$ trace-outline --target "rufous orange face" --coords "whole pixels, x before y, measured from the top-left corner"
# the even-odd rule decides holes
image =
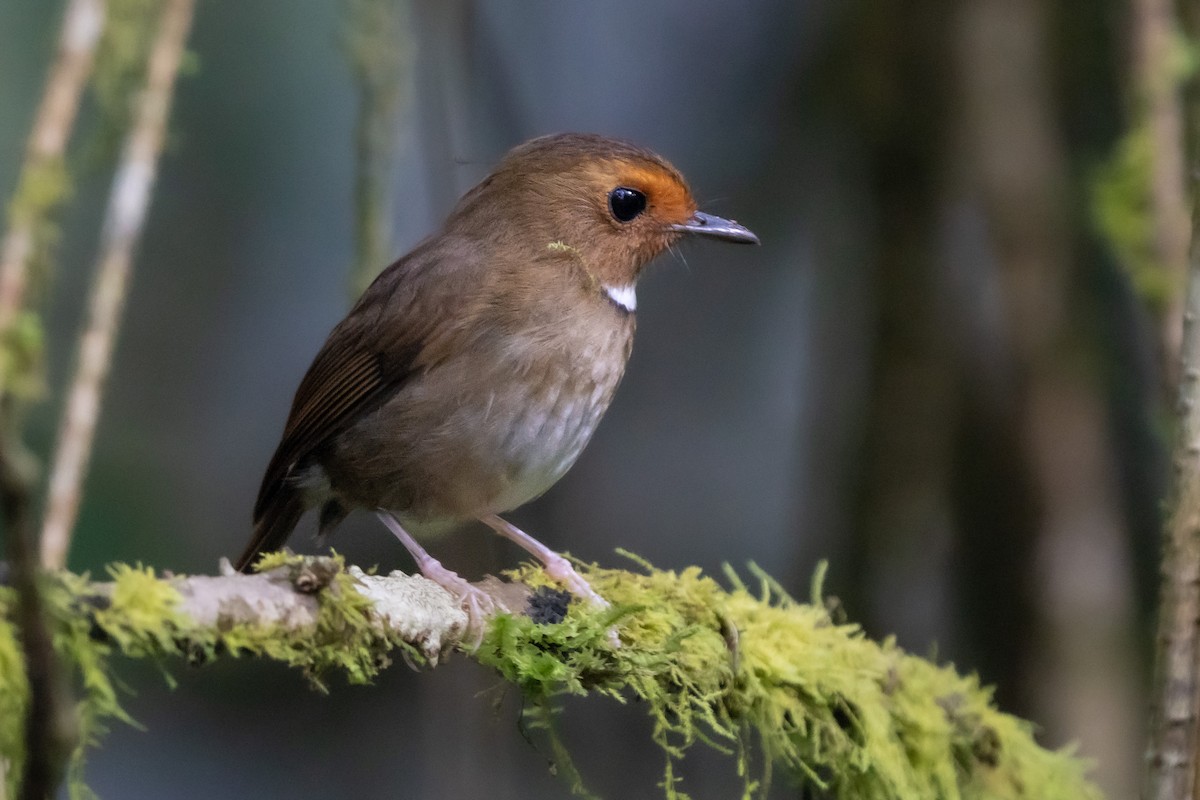
[[[620,188],[626,188],[641,194],[645,197],[644,214],[663,225],[684,224],[697,210],[689,188],[677,174],[658,165],[626,162],[604,162],[594,165],[594,174],[601,179],[596,182],[603,184],[606,177],[611,185],[610,191]],[[608,201],[611,207],[612,201],[611,196]]]

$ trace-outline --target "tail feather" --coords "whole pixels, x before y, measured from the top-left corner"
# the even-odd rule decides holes
[[[281,548],[305,511],[304,504],[299,493],[292,489],[281,487],[270,498],[269,502],[256,509],[254,532],[250,543],[234,565],[239,572],[247,572],[259,554]]]

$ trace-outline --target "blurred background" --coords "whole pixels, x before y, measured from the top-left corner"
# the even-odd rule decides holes
[[[611,411],[571,474],[511,519],[552,546],[607,565],[625,565],[613,548],[626,547],[664,568],[760,565],[803,597],[819,559],[831,560],[827,589],[874,638],[895,635],[905,648],[980,675],[1004,709],[1032,720],[1049,747],[1076,742],[1111,797],[1134,797],[1143,742],[1160,506],[1165,491],[1173,295],[1159,263],[1141,82],[1147,58],[1185,65],[1188,55],[1147,52],[1138,38],[1147,4],[1089,0],[789,0],[586,3],[417,0],[395,3],[395,109],[385,137],[395,156],[376,172],[391,201],[383,266],[421,240],[509,148],[535,135],[574,129],[624,137],[662,153],[687,175],[703,209],[736,218],[760,234],[760,249],[692,245],[651,269],[639,288],[639,332],[631,364]],[[346,44],[351,4],[332,0],[203,0],[188,45],[195,59],[177,89],[168,144],[137,263],[70,564],[97,574],[112,560],[209,573],[246,543],[254,497],[302,372],[351,301],[355,252],[355,134],[361,87]],[[128,664],[129,711],[147,730],[117,726],[90,759],[87,779],[102,798],[563,797],[568,791],[518,729],[520,700],[483,669],[458,658],[425,675],[395,665],[377,686],[312,691],[300,675],[259,662],[174,667],[174,691],[148,665]],[[86,145],[101,135],[89,100],[69,160],[75,182],[47,300],[47,396],[30,414],[26,438],[37,454],[49,454],[85,300],[112,166]],[[62,18],[60,1],[0,1],[0,196],[10,197]],[[568,702],[563,731],[591,788],[608,797],[657,797],[662,764],[638,708]],[[515,564],[521,552],[473,526],[436,545],[435,554],[471,578]],[[409,559],[373,517],[355,515],[332,542],[355,563],[410,570]],[[732,797],[738,785],[731,761],[696,750],[686,764],[684,785],[697,799]],[[290,544],[314,552],[308,520]]]

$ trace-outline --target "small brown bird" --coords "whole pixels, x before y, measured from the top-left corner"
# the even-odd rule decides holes
[[[259,553],[281,547],[307,508],[318,507],[320,533],[328,533],[354,508],[373,509],[412,554],[422,572],[460,597],[470,612],[490,607],[489,599],[426,553],[412,536],[476,518],[533,554],[572,592],[604,604],[566,560],[498,516],[542,494],[574,464],[608,406],[630,356],[635,323],[635,282],[646,264],[684,236],[699,235],[740,243],[758,243],[757,236],[737,223],[700,212],[680,172],[656,154],[624,142],[593,135],[563,134],[537,138],[512,150],[490,175],[463,197],[439,231],[382,272],[330,335],[298,387],[281,442],[267,468],[254,510],[255,534],[236,566],[244,572]]]

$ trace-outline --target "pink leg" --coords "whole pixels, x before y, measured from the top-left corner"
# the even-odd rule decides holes
[[[383,509],[377,509],[377,516],[390,531],[398,538],[414,559],[423,576],[443,587],[460,601],[469,618],[469,628],[477,633],[481,633],[483,621],[497,612],[496,602],[490,595],[474,586],[453,571],[448,569],[426,551],[400,524],[393,514]]]
[[[586,599],[596,606],[607,608],[610,604],[592,589],[583,577],[578,574],[567,560],[526,533],[496,515],[490,515],[480,519],[500,535],[512,541],[535,557],[544,564],[546,574],[563,585],[575,595]]]

